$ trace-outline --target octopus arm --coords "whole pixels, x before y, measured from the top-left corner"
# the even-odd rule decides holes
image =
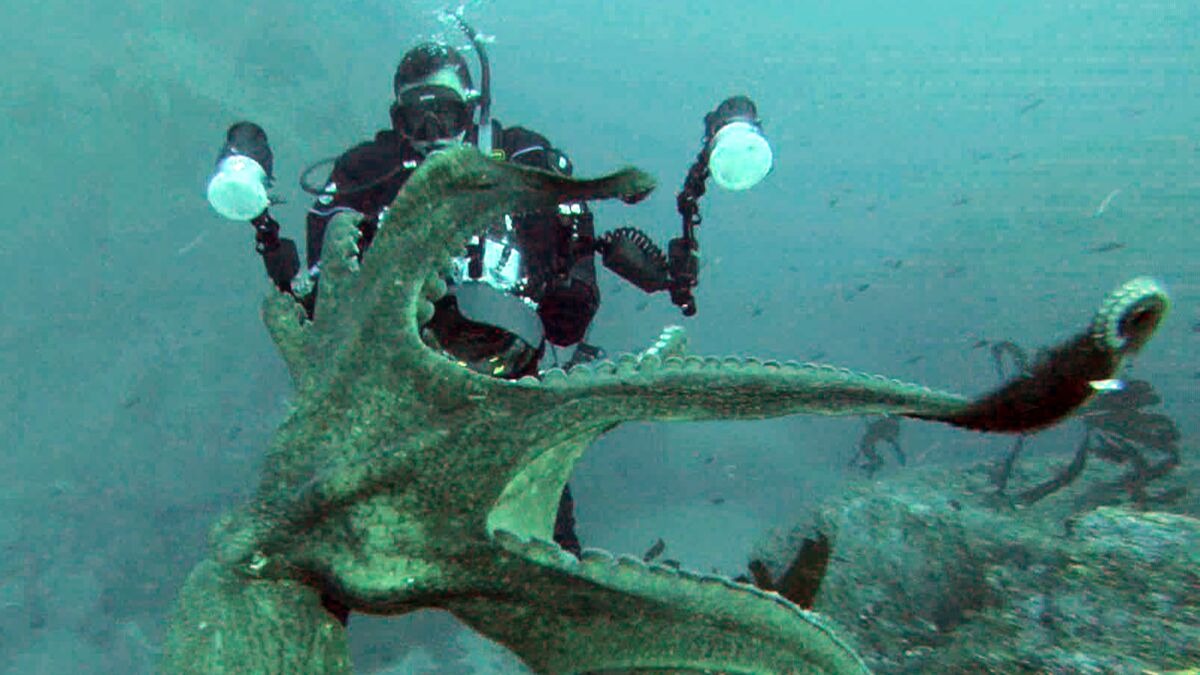
[[[495,593],[452,599],[443,605],[476,630],[508,647],[536,672],[563,674],[603,672],[864,673],[870,672],[848,644],[835,634],[827,619],[801,609],[780,596],[715,575],[703,575],[590,550],[578,561],[551,542],[523,539],[501,530],[494,538],[509,554],[501,570],[504,583]]]

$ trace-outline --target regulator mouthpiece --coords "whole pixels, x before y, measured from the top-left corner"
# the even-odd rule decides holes
[[[762,130],[754,103],[746,96],[737,96],[727,99],[705,117],[709,170],[714,182],[722,188],[735,191],[745,190],[755,186],[771,171],[773,164],[773,152]]]
[[[207,198],[211,206],[223,217],[235,220],[250,220],[262,214],[271,203],[267,191],[272,179],[273,156],[264,131],[258,125],[248,122],[239,122],[229,128],[226,141],[217,159],[216,170],[208,183]]]

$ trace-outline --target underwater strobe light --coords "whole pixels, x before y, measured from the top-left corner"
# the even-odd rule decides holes
[[[273,180],[273,156],[264,130],[256,124],[249,122],[238,122],[228,129],[226,141],[217,159],[215,171],[208,183],[207,198],[211,206],[223,217],[234,220],[251,220],[263,213],[271,203],[267,190]]]
[[[717,185],[728,190],[739,191],[754,187],[769,173],[773,165],[773,152],[763,132],[753,101],[745,96],[734,96],[725,100],[714,110],[705,116],[708,167],[712,178]]]

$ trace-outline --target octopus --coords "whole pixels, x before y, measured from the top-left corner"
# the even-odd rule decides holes
[[[1139,277],[1108,295],[1088,328],[997,389],[977,399],[832,366],[689,355],[683,330],[673,326],[641,352],[513,381],[478,373],[449,358],[422,327],[430,319],[451,259],[476,234],[504,215],[553,208],[563,202],[617,198],[633,204],[655,187],[651,177],[631,167],[593,180],[577,180],[493,161],[467,147],[430,158],[397,195],[371,248],[361,254],[352,218],[340,217],[327,231],[319,301],[313,319],[288,295],[274,293],[264,302],[264,321],[294,380],[296,394],[268,449],[255,497],[218,519],[210,534],[211,551],[183,583],[162,664],[166,672],[352,673],[344,617],[351,612],[396,615],[427,608],[443,608],[541,673],[633,672],[866,673],[864,661],[828,620],[751,583],[590,549],[577,558],[552,543],[552,529],[560,495],[576,461],[599,436],[632,420],[758,419],[802,413],[833,415],[889,414],[983,431],[1016,433],[1054,423],[1084,403],[1154,331],[1167,309],[1167,296],[1153,280]]]

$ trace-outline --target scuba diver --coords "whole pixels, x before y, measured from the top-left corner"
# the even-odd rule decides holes
[[[585,203],[562,203],[556,211],[508,216],[469,243],[463,255],[454,260],[446,295],[435,304],[435,314],[422,332],[426,341],[470,368],[497,378],[513,379],[536,374],[547,345],[576,348],[564,369],[601,357],[602,351],[584,340],[601,301],[594,264],[597,253],[608,268],[649,294],[665,289],[688,316],[696,311],[690,289],[695,286],[699,255],[693,228],[700,223],[697,201],[710,174],[719,185],[740,190],[758,182],[770,169],[770,153],[750,99],[734,96],[706,118],[705,145],[677,201],[684,220],[684,236],[672,241],[669,259],[643,232],[623,227],[596,238],[591,212]],[[331,160],[311,165],[303,174],[300,185],[317,199],[307,214],[306,265],[302,270],[295,241],[281,236],[281,226],[269,213],[273,158],[264,130],[250,122],[239,122],[230,128],[208,188],[208,199],[218,214],[234,220],[249,220],[268,276],[280,291],[293,295],[312,317],[319,303],[320,263],[324,233],[331,219],[343,211],[361,214],[359,254],[369,248],[388,206],[413,172],[433,153],[461,144],[473,144],[490,157],[571,176],[572,161],[540,134],[519,126],[505,127],[491,118],[490,70],[483,42],[461,17],[455,17],[480,59],[480,90],[475,90],[468,64],[458,49],[438,43],[424,42],[405,53],[394,74],[391,126],[337,157],[323,186],[311,185],[307,176]],[[555,542],[578,557],[582,550],[574,531],[573,502],[568,488],[563,491],[554,533]]]
[[[562,347],[577,346],[567,368],[599,357],[602,351],[583,340],[601,301],[595,275],[593,222],[585,203],[562,204],[557,211],[506,217],[484,236],[473,239],[462,256],[454,260],[447,294],[435,304],[435,313],[425,328],[425,339],[471,369],[496,377],[514,379],[536,373],[547,343]],[[456,48],[435,43],[421,43],[405,53],[394,75],[394,101],[390,108],[391,128],[379,131],[372,140],[353,147],[337,158],[327,181],[318,190],[301,181],[318,198],[307,213],[306,268],[301,269],[295,242],[281,236],[279,224],[266,208],[250,217],[267,274],[277,288],[296,297],[311,317],[319,303],[320,262],[324,235],[329,222],[340,212],[360,213],[360,255],[370,247],[385,211],[406,181],[430,154],[465,142],[490,147],[492,157],[571,176],[571,160],[540,134],[521,127],[504,127],[485,114],[476,125],[473,110],[487,97],[487,69],[482,93],[475,92],[467,62]],[[223,157],[255,157],[269,178],[272,160],[264,131],[256,125],[243,121],[230,128]],[[569,489],[564,490],[555,527],[555,541],[577,556],[582,550],[574,531],[573,504]]]
[[[426,333],[436,346],[474,370],[503,379],[535,374],[547,343],[559,347],[577,346],[571,365],[597,357],[601,351],[582,341],[601,301],[591,247],[594,241],[593,219],[585,203],[563,204],[557,212],[526,214],[497,223],[487,234],[472,241],[463,255],[455,260],[450,282],[451,290],[438,304]],[[307,214],[307,267],[300,272],[295,243],[280,236],[280,226],[266,209],[251,219],[268,275],[280,290],[294,294],[312,315],[318,302],[319,273],[323,237],[329,221],[340,212],[360,213],[360,252],[369,249],[386,207],[425,158],[436,152],[461,143],[489,146],[492,157],[570,175],[572,162],[542,135],[521,127],[505,127],[486,117],[476,125],[473,112],[485,95],[475,93],[467,63],[458,49],[434,43],[422,43],[406,53],[396,70],[390,128],[378,132],[373,140],[355,146],[338,157],[324,186],[314,191],[318,197]],[[258,127],[243,122],[230,130],[232,144],[241,149],[266,140]]]

